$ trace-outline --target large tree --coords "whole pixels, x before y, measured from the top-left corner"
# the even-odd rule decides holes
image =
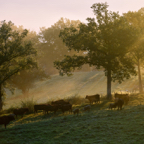
[[[20,71],[19,74],[12,76],[10,80],[9,81],[9,82],[12,86],[21,90],[23,91],[21,92],[25,95],[28,95],[30,89],[34,87],[35,86],[35,82],[43,80],[47,78],[50,78],[50,76],[46,74],[43,70],[39,68],[38,69],[34,68],[36,69],[26,70]]]
[[[37,67],[37,63],[35,60],[36,51],[31,42],[32,41],[25,41],[23,40],[26,36],[28,32],[28,30],[22,30],[24,31],[20,33],[17,31],[12,29],[13,24],[11,21],[7,23],[4,20],[0,28],[0,76],[0,110],[2,109],[3,103],[4,89],[6,86],[8,80],[14,75],[22,70],[27,69],[35,68]]]
[[[10,85],[21,90],[24,95],[26,95],[30,92],[28,91],[35,86],[35,82],[38,81],[43,80],[45,78],[49,78],[49,76],[45,71],[38,61],[37,60],[38,64],[38,68],[31,69],[27,70],[23,70],[21,71],[17,74],[11,77],[12,78],[8,81]],[[28,30],[28,34],[24,37],[23,41],[31,40],[30,41],[32,42],[33,46],[37,51],[37,55],[36,58],[38,59],[41,55],[41,51],[39,38],[38,34],[34,31],[32,31]],[[13,24],[12,29],[17,31],[21,34],[24,30],[23,26],[20,26],[18,27],[14,25]]]
[[[41,27],[43,28],[39,29],[41,30],[39,34],[40,44],[39,46],[41,50],[41,57],[39,57],[39,59],[41,66],[43,66],[50,75],[53,74],[57,73],[57,71],[53,65],[53,62],[56,60],[61,60],[65,57],[63,56],[66,55],[72,54],[72,52],[70,53],[67,47],[68,46],[65,46],[59,37],[59,35],[60,31],[67,27],[70,27],[72,25],[75,27],[77,27],[80,22],[79,20],[75,20],[77,21],[62,18],[55,23],[55,24],[48,28]],[[74,51],[73,53],[75,53]]]
[[[139,11],[135,12],[129,11],[129,12],[124,14],[125,17],[130,24],[138,30],[140,34],[139,37],[138,41],[137,41],[131,46],[130,55],[132,60],[137,67],[139,84],[139,92],[142,93],[143,91],[142,81],[141,76],[141,66],[143,65],[144,59],[144,8],[141,8]]]
[[[126,79],[130,78],[130,75],[136,75],[135,68],[127,55],[128,49],[137,38],[137,33],[133,27],[127,23],[123,16],[119,16],[119,14],[114,12],[108,11],[108,7],[107,3],[96,3],[91,6],[96,17],[97,18],[87,18],[88,24],[80,23],[77,29],[72,26],[70,28],[66,28],[60,32],[60,36],[63,40],[67,47],[68,45],[69,50],[82,51],[86,56],[79,56],[75,55],[71,56],[67,56],[61,61],[55,61],[54,64],[59,71],[61,75],[68,74],[66,75],[71,75],[71,73],[76,67],[80,67],[84,64],[88,64],[97,68],[103,67],[105,74],[107,78],[107,97],[111,99],[111,82],[117,80],[121,83],[126,77]]]

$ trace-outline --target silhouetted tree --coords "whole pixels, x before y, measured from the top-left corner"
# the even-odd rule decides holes
[[[86,55],[82,56],[75,55],[71,56],[67,56],[61,61],[55,61],[54,63],[55,67],[59,70],[61,76],[65,74],[70,75],[73,70],[78,67],[80,67],[86,63],[90,65],[90,66],[94,66],[98,69],[103,66],[105,74],[107,77],[107,97],[111,99],[111,82],[117,80],[121,83],[126,77],[126,79],[130,78],[130,74],[135,75],[136,73],[133,64],[127,55],[128,49],[135,41],[137,37],[136,32],[131,25],[129,25],[124,17],[119,15],[118,13],[112,12],[107,10],[108,6],[107,3],[97,3],[92,5],[93,12],[96,16],[96,19],[92,18],[87,18],[88,23],[86,24],[82,23],[76,28],[72,26],[67,28],[60,32],[60,36],[63,40],[67,47],[68,45],[69,50],[73,50],[78,52],[82,52]]]
[[[0,110],[1,110],[3,105],[3,101],[4,87],[6,87],[7,80],[8,80],[14,75],[22,70],[27,69],[35,68],[37,67],[37,63],[34,58],[36,54],[36,50],[34,49],[32,44],[31,41],[23,41],[23,40],[26,36],[28,32],[26,29],[21,33],[12,29],[13,24],[10,20],[8,23],[4,21],[3,21],[1,26],[0,27],[0,76]]]
[[[50,78],[51,77],[47,75],[43,70],[39,69],[34,69],[30,70],[24,70],[20,72],[18,73],[20,74],[15,75],[11,78],[9,82],[12,86],[17,88],[23,91],[21,92],[25,95],[27,95],[29,91],[29,89],[33,88],[35,86],[35,82],[43,80],[46,78]]]

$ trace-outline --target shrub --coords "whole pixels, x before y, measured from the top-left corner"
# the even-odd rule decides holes
[[[34,106],[36,103],[37,102],[33,100],[33,97],[32,99],[28,99],[28,100],[21,101],[21,108],[23,108],[27,107],[29,110],[29,112],[33,112],[34,110]]]
[[[84,98],[77,94],[74,95],[66,98],[64,99],[72,104],[78,105],[79,104],[85,103],[85,98]]]

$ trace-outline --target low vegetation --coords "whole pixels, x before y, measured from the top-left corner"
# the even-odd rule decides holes
[[[0,126],[0,143],[5,144],[9,143],[10,144],[19,143],[23,144],[27,143],[34,144],[41,144],[45,143],[56,144],[73,143],[71,144],[80,143],[88,144],[95,143],[100,143],[104,144],[111,143],[109,144],[115,143],[119,144],[124,143],[122,144],[133,143],[143,143],[143,138],[144,134],[143,130],[144,124],[144,120],[143,122],[144,117],[143,113],[144,109],[144,95],[140,94],[130,95],[130,100],[128,105],[124,105],[123,109],[118,111],[117,109],[113,110],[109,110],[108,108],[110,101],[108,101],[103,97],[100,104],[93,104],[90,112],[83,112],[82,110],[85,105],[89,104],[88,101],[80,104],[73,104],[73,108],[79,108],[80,112],[79,116],[74,115],[67,112],[63,115],[61,111],[58,111],[55,116],[53,113],[45,114],[42,111],[37,114],[31,113],[27,114],[22,118],[19,116],[15,121],[10,123],[5,130],[3,125]]]
[[[7,92],[7,97],[6,97],[4,109],[8,109],[8,108],[16,106],[20,107],[21,101],[33,100],[34,101],[38,103],[44,103],[48,101],[51,101],[55,99],[61,99],[61,98],[65,99],[69,98],[70,99],[72,98],[72,101],[75,100],[78,102],[78,100],[76,100],[78,97],[85,98],[86,95],[92,95],[98,93],[101,95],[105,95],[106,93],[106,78],[102,70],[101,71],[81,72],[75,72],[73,76],[69,77],[65,76],[62,77],[58,75],[55,75],[51,76],[51,79],[46,80],[35,83],[35,88],[30,89],[29,93],[29,97],[22,94],[20,90],[15,90],[15,95],[11,95],[10,92]],[[121,84],[117,83],[119,82],[112,83],[112,92],[118,92],[122,91],[125,93],[127,89],[129,93],[133,93],[138,92],[138,79],[137,77],[133,77],[130,79],[125,81]],[[72,97],[76,97],[75,99]],[[144,74],[143,77],[141,78],[144,78]]]

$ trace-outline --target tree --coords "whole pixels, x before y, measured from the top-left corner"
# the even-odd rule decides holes
[[[72,26],[70,28],[66,28],[60,32],[60,36],[67,47],[68,46],[69,50],[82,51],[86,56],[79,56],[75,55],[71,56],[67,56],[61,61],[55,61],[54,63],[55,67],[59,70],[61,76],[65,74],[70,75],[73,70],[78,67],[79,68],[86,63],[97,68],[103,67],[105,74],[107,78],[107,97],[111,99],[111,82],[117,80],[121,83],[125,78],[128,79],[132,75],[136,74],[135,68],[127,55],[128,49],[137,38],[137,32],[132,26],[128,24],[125,18],[117,13],[113,12],[107,10],[108,6],[107,3],[97,3],[92,5],[93,12],[96,16],[96,19],[92,18],[87,18],[88,24],[80,23],[77,29]]]
[[[19,73],[11,77],[12,78],[8,81],[10,84],[10,85],[21,90],[24,95],[27,95],[29,91],[29,89],[33,88],[35,86],[35,82],[41,80],[43,80],[45,78],[49,78],[48,74],[46,74],[46,73],[42,67],[40,65],[38,61],[37,60],[38,64],[38,69],[34,68],[34,69],[27,70],[23,70],[19,72]],[[39,38],[35,31],[32,31],[28,30],[28,33],[23,40],[23,41],[30,40],[32,42],[33,46],[37,51],[37,54],[36,58],[38,59],[39,55],[40,55]],[[18,27],[14,25],[12,27],[13,30],[19,31],[17,32],[22,33],[24,30],[23,26],[20,26]]]
[[[130,53],[131,58],[136,66],[137,66],[138,70],[138,74],[139,86],[139,92],[142,93],[143,91],[142,81],[141,76],[141,64],[143,63],[144,59],[144,20],[143,22],[144,16],[144,8],[141,8],[139,11],[135,12],[133,12],[129,11],[129,12],[124,14],[125,17],[130,24],[138,30],[140,34],[139,39],[138,41],[133,44],[135,45],[132,45]]]
[[[45,78],[51,78],[41,69],[33,69],[31,70],[24,70],[20,72],[19,73],[19,74],[12,76],[9,82],[12,86],[17,88],[23,91],[21,92],[25,95],[27,95],[29,91],[29,89],[33,88],[35,86],[35,82],[42,80]]]
[[[10,20],[8,23],[4,21],[3,22],[0,28],[0,76],[0,110],[2,109],[3,103],[4,89],[6,86],[8,80],[14,75],[21,71],[21,70],[35,68],[37,67],[37,63],[35,59],[36,53],[37,53],[32,44],[31,41],[23,41],[23,40],[26,36],[28,32],[29,31],[25,29],[22,33],[19,33],[19,32],[12,29],[13,24]]]
[[[137,67],[138,69],[138,73],[139,87],[139,92],[142,93],[143,91],[142,81],[141,76],[141,64],[143,63],[144,59],[144,38],[141,38],[138,42],[134,44],[132,48],[134,48],[130,51],[130,55],[132,59],[132,60]]]
[[[48,28],[44,28],[44,27],[40,29],[42,31],[39,34],[40,42],[41,42],[39,46],[37,46],[41,48],[41,57],[39,57],[39,59],[41,66],[45,68],[49,74],[53,74],[57,73],[57,71],[53,65],[53,62],[56,60],[61,60],[65,57],[63,56],[66,55],[72,54],[68,50],[68,49],[63,43],[59,37],[59,35],[60,31],[67,27],[70,27],[70,25],[74,25],[74,27],[77,27],[80,22],[78,19],[77,21],[61,18],[60,20],[50,27]]]

